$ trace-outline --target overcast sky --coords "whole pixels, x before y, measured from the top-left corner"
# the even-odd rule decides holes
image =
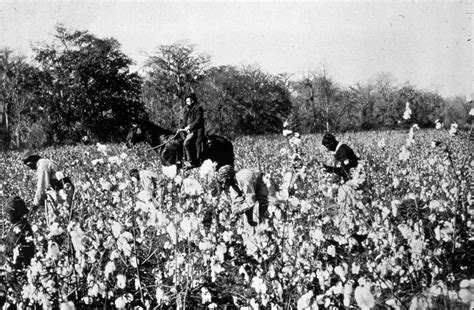
[[[311,71],[319,71],[324,66],[331,77],[344,87],[358,82],[365,83],[381,72],[390,72],[399,84],[409,81],[419,88],[439,91],[443,96],[465,95],[470,99],[473,88],[473,61],[472,38],[474,7],[468,1],[436,3],[432,2],[364,2],[333,3],[318,1],[267,1],[251,2],[235,1],[231,2],[217,1],[106,1],[58,1],[24,2],[0,0],[0,47],[9,47],[20,54],[31,55],[31,44],[44,41],[51,41],[55,25],[61,23],[68,28],[76,30],[86,30],[100,37],[115,37],[122,45],[122,50],[140,66],[148,55],[152,54],[160,44],[169,44],[183,40],[196,45],[197,50],[211,55],[213,65],[258,65],[265,71],[275,74],[284,72],[292,74],[297,78]]]

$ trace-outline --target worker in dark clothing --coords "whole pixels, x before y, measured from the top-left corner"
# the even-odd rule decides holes
[[[6,238],[5,245],[5,254],[13,269],[16,270],[21,270],[27,267],[30,263],[35,251],[33,240],[33,232],[31,227],[26,218],[26,216],[29,212],[24,201],[19,197],[17,196],[10,201],[4,210],[8,216],[12,226]]]
[[[323,136],[322,143],[327,149],[329,151],[333,152],[335,160],[334,166],[323,165],[325,170],[330,173],[334,173],[341,177],[345,182],[349,180],[351,176],[351,169],[357,167],[359,159],[355,154],[353,150],[347,145],[340,142],[336,139],[334,135],[327,133]]]

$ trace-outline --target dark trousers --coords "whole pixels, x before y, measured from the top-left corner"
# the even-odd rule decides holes
[[[186,160],[191,161],[189,162],[195,163],[196,161],[196,156],[195,158],[196,150],[196,140],[197,136],[195,132],[189,132],[185,138],[183,144]]]

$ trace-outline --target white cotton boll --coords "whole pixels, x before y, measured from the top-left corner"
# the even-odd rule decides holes
[[[130,182],[122,182],[120,183],[119,184],[119,190],[122,191],[128,187],[129,183]]]
[[[57,222],[54,222],[49,228],[49,236],[54,236],[61,235],[64,231],[59,225]]]
[[[259,277],[255,276],[252,278],[252,282],[251,286],[253,287],[257,294],[266,294],[267,290],[267,287],[263,279]]]
[[[353,281],[351,280],[344,285],[343,294],[344,298],[343,302],[345,307],[349,307],[350,305],[350,300],[353,290]]]
[[[289,122],[287,121],[285,121],[283,125],[283,128],[285,128],[289,126]]]
[[[105,161],[101,158],[102,159],[95,159],[91,161],[92,165],[95,166],[99,164],[103,164],[104,162]]]
[[[82,241],[84,234],[84,233],[78,224],[75,224],[73,228],[70,232],[70,235],[71,239],[74,249],[76,251],[76,255],[77,257],[79,252],[83,250]]]
[[[173,166],[163,166],[162,168],[162,172],[166,177],[170,179],[174,179],[176,177],[177,173],[177,166],[175,165],[171,165]]]
[[[106,278],[108,279],[110,275],[111,274],[116,270],[115,263],[112,261],[110,261],[106,264],[104,272]]]
[[[69,306],[68,303],[64,302],[60,304],[60,310],[69,310]]]
[[[177,239],[176,228],[173,223],[169,223],[169,224],[166,228],[166,230],[169,236],[172,243],[175,244],[177,243]]]
[[[88,305],[91,304],[92,300],[89,296],[85,296],[84,298],[83,296],[81,300],[85,303],[84,304]]]
[[[400,310],[401,308],[397,301],[393,298],[388,300],[384,303],[387,305],[396,310]]]
[[[134,255],[133,257],[130,257],[129,262],[132,267],[137,268],[138,264],[137,263],[137,259]]]
[[[212,296],[209,291],[206,287],[202,287],[201,290],[202,305],[203,304],[210,303],[212,300]]]
[[[199,247],[200,251],[204,251],[212,249],[213,247],[212,243],[208,240],[204,241],[202,241],[199,243]]]
[[[425,310],[429,309],[429,302],[426,297],[421,297],[415,296],[412,300],[410,304],[409,310]]]
[[[464,303],[470,303],[472,299],[472,295],[469,289],[465,288],[462,288],[458,293],[459,299]]]
[[[345,270],[340,266],[336,266],[334,269],[334,273],[339,276],[342,281],[345,282],[346,278],[345,279],[346,274]]]
[[[367,285],[359,285],[355,290],[354,295],[356,302],[361,309],[364,310],[368,310],[374,307],[375,305],[375,301],[374,297],[370,291],[370,287]]]
[[[332,287],[332,291],[334,295],[339,295],[343,294],[344,290],[344,288],[341,281],[338,281],[338,283],[336,285]]]
[[[158,305],[160,305],[168,300],[168,298],[165,293],[161,288],[157,288],[156,290],[156,294],[155,295]]]
[[[288,136],[292,134],[293,132],[290,130],[285,130],[287,129],[283,130],[283,136],[287,137]]]
[[[112,233],[115,238],[117,238],[119,237],[122,230],[122,225],[119,223],[115,221],[113,221],[111,225]]]
[[[145,190],[141,191],[137,194],[137,199],[142,202],[147,202],[151,200],[152,200],[153,197],[152,197],[151,193]]]
[[[316,228],[310,232],[310,236],[313,240],[317,242],[321,242],[325,240],[324,234],[320,228]]]
[[[199,170],[200,177],[203,178],[211,178],[214,176],[215,168],[217,163],[214,162],[209,159],[204,161]]]
[[[219,261],[223,262],[224,260],[224,256],[227,251],[227,248],[225,244],[221,242],[217,247],[216,249],[216,253],[215,253],[219,260]]]
[[[250,301],[250,304],[253,310],[259,310],[260,308],[258,302],[254,299],[256,298],[252,298]]]
[[[45,309],[52,309],[51,304],[51,303],[48,297],[50,297],[45,293],[41,293],[41,295],[37,297],[40,302],[41,306]]]
[[[410,152],[408,150],[405,146],[403,146],[401,151],[399,155],[399,160],[403,161],[407,161],[408,160],[410,156]]]
[[[466,279],[465,279],[461,281],[459,286],[461,287],[459,288],[469,288],[470,286],[470,281]]]
[[[231,231],[226,231],[221,235],[223,236],[223,240],[226,242],[230,242],[232,239],[233,232]]]
[[[297,302],[297,309],[300,310],[309,308],[311,305],[311,301],[313,296],[313,292],[311,290],[300,297]]]
[[[104,153],[102,154],[107,155],[107,146],[103,144],[99,143],[95,144],[97,145],[97,149],[98,151]]]
[[[99,285],[96,283],[94,283],[92,287],[88,291],[88,296],[92,297],[96,297],[99,293]]]
[[[108,158],[108,162],[112,164],[118,164],[118,166],[121,162],[120,158],[117,156],[112,156]]]
[[[55,173],[55,176],[57,180],[60,180],[64,178],[64,176],[63,172],[59,171]]]
[[[117,280],[117,287],[121,289],[124,289],[126,285],[126,276],[122,274],[120,274],[116,276]]]
[[[336,249],[335,246],[331,245],[329,245],[327,249],[327,254],[333,257],[335,257],[336,253]]]
[[[192,178],[187,178],[183,180],[183,183],[184,193],[191,196],[195,196],[200,195],[203,191],[203,189],[200,183],[196,180]]]
[[[110,255],[110,260],[112,261],[118,258],[120,258],[120,256],[119,251],[115,250],[113,250]]]
[[[455,136],[458,130],[458,126],[457,123],[452,123],[450,128],[449,133],[451,136]]]
[[[174,182],[179,185],[182,184],[183,178],[181,176],[177,175],[174,179]]]
[[[185,236],[189,236],[191,232],[192,228],[191,222],[189,218],[185,217],[184,217],[181,222],[180,225],[181,230],[184,232]]]
[[[50,240],[48,243],[48,250],[46,256],[48,258],[53,260],[57,260],[58,258],[59,252],[59,248],[57,243]]]
[[[289,141],[290,145],[294,147],[299,147],[301,144],[301,139],[297,137],[296,136],[296,135],[292,137]]]
[[[125,308],[127,303],[127,299],[123,296],[120,296],[122,297],[118,297],[115,301],[115,304],[116,308],[120,309],[124,309]]]

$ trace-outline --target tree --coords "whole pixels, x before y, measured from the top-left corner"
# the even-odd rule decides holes
[[[138,74],[130,72],[131,59],[120,51],[120,44],[113,38],[100,39],[86,31],[69,31],[61,26],[56,26],[55,43],[36,49],[36,58],[44,72],[42,84],[44,107],[55,143],[70,138],[77,140],[84,134],[92,135],[101,140],[118,140],[127,130],[132,122],[144,111],[140,99],[140,92],[142,81]]]
[[[303,121],[308,129],[309,132],[326,131],[333,130],[338,127],[334,118],[339,112],[336,107],[335,100],[340,89],[329,76],[325,68],[322,72],[318,73],[314,72],[293,84],[295,92],[294,105],[301,112],[307,112],[306,120]]]
[[[439,111],[440,116],[447,125],[451,123],[456,122],[461,126],[465,126],[468,121],[468,116],[470,111],[473,107],[472,105],[472,101],[467,101],[464,96],[456,96],[445,100],[445,104]]]
[[[203,95],[207,118],[208,128],[212,131],[229,135],[249,134],[260,134],[272,132],[281,132],[283,121],[289,117],[291,110],[291,103],[290,96],[287,86],[287,77],[283,75],[275,76],[263,72],[260,68],[249,66],[239,69],[229,66],[224,66],[210,69],[207,76],[200,86]]]
[[[185,95],[189,92],[193,91],[198,93],[197,86],[200,81],[205,77],[206,70],[210,62],[210,56],[206,54],[200,54],[196,52],[194,45],[183,42],[180,42],[169,45],[160,45],[156,53],[147,60],[146,65],[148,70],[142,93],[142,97],[151,120],[164,126],[172,128],[178,127],[182,107]]]
[[[1,146],[6,150],[11,144],[15,147],[19,147],[25,144],[38,147],[46,142],[45,134],[42,129],[41,118],[41,110],[38,109],[37,92],[39,87],[40,73],[38,69],[26,63],[23,57],[13,56],[11,50],[5,48],[0,53],[0,78],[1,82],[0,95],[0,127],[2,142]],[[31,143],[33,138],[36,143]],[[31,129],[35,129],[34,135]]]

